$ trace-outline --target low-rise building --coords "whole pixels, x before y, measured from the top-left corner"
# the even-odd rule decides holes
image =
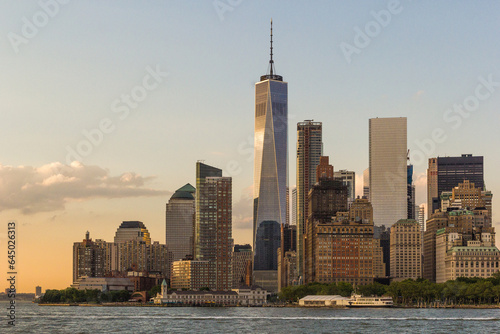
[[[236,306],[239,302],[239,295],[234,291],[174,291],[163,296],[159,297],[153,299],[154,303],[159,304],[170,304],[195,305],[209,305]]]
[[[131,280],[127,278],[105,277],[80,277],[74,284],[70,286],[79,290],[98,290],[103,292],[110,291],[117,291],[126,290],[132,292],[134,291],[134,284]]]
[[[461,277],[474,277],[487,278],[500,271],[499,262],[500,264],[500,250],[493,245],[486,246],[484,242],[473,240],[467,241],[467,246],[461,245],[461,241],[460,234],[450,228],[438,230],[436,241],[436,264],[437,268],[436,275],[436,283],[441,283]]]
[[[263,305],[267,303],[267,298],[268,292],[260,287],[255,285],[251,286],[241,286],[236,289],[231,290],[234,291],[238,294],[239,298],[239,305],[246,306],[259,306]]]
[[[343,297],[339,295],[309,295],[304,297],[299,300],[299,305],[309,307],[331,307],[340,306],[344,307],[348,305],[351,299],[346,297]]]
[[[164,280],[161,287],[161,293],[159,293],[151,300],[156,304],[175,304],[197,306],[208,306],[212,305],[223,306],[235,306],[239,305],[244,306],[263,306],[267,301],[268,292],[257,286],[241,286],[240,288],[229,291],[173,291],[169,293],[167,289],[167,285]]]

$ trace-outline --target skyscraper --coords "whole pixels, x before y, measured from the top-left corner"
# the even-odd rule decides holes
[[[255,86],[255,127],[254,150],[254,220],[253,239],[254,247],[254,282],[269,291],[277,291],[277,250],[280,245],[280,236],[281,226],[286,220],[286,190],[288,182],[288,168],[287,163],[288,159],[287,113],[287,83],[283,81],[283,77],[275,73],[273,57],[272,36],[272,20],[271,22],[271,49],[268,74],[261,76],[259,81]]]
[[[196,191],[195,234],[195,259],[198,261],[210,261],[210,280],[206,286],[212,289],[223,290],[230,290],[232,287],[232,254],[233,250],[232,227],[232,179],[229,177],[222,177],[222,170],[197,161],[196,175],[197,183]]]
[[[291,225],[297,225],[297,190],[295,185],[292,189],[291,199],[292,203],[291,208],[292,211],[291,216]]]
[[[76,282],[79,278],[84,276],[93,277],[103,277],[112,270],[110,261],[107,261],[108,257],[107,255],[110,251],[109,243],[107,243],[99,239],[94,242],[90,237],[90,233],[87,231],[85,235],[85,239],[81,242],[75,242],[73,246],[73,282]]]
[[[346,185],[348,189],[348,201],[349,207],[355,200],[355,172],[353,171],[344,170],[334,171],[334,177],[342,181],[344,185]]]
[[[194,235],[195,189],[192,185],[186,184],[175,192],[171,197],[169,201],[166,205],[166,244],[168,248],[173,254],[173,260],[175,261],[183,259],[188,255],[193,255],[194,241]]]
[[[253,261],[253,254],[251,245],[248,244],[244,245],[235,245],[234,248],[233,257],[232,270],[233,288],[238,288],[242,285],[245,285],[246,273],[247,263]]]
[[[409,279],[407,278],[416,279],[422,277],[421,248],[421,233],[419,223],[412,219],[402,219],[392,225],[390,232],[390,271],[393,278],[400,280]]]
[[[363,175],[363,197],[366,197],[369,201],[369,168],[368,168],[364,170]]]
[[[318,245],[323,246],[325,240],[321,239],[326,231],[319,227],[327,224],[331,224],[333,218],[338,212],[342,212],[347,215],[348,203],[348,188],[339,180],[334,179],[333,174],[333,166],[328,165],[328,157],[321,157],[321,162],[317,169],[318,182],[314,185],[309,193],[307,198],[309,202],[308,208],[308,215],[305,222],[304,245],[303,279],[305,283],[315,282],[319,269],[318,264],[324,262],[325,256],[319,256],[320,248],[323,255],[323,248]],[[320,280],[322,283],[327,281]]]
[[[390,226],[399,220],[407,218],[407,120],[404,116],[395,118],[375,118],[369,120],[369,157],[370,201],[373,207],[375,224]]]
[[[417,220],[419,223],[421,231],[422,233],[425,229],[425,204],[421,204],[418,208]]]
[[[143,222],[137,221],[123,221],[119,228],[116,231],[114,239],[114,243],[121,243],[127,241],[131,241],[131,240],[144,242],[147,244],[151,244],[151,239],[150,234]]]
[[[207,177],[222,177],[222,170],[205,164],[199,161],[196,163],[196,184],[195,217],[195,231],[194,236],[195,240],[194,251],[194,258],[198,260],[207,260],[214,257],[215,247],[213,247],[216,239],[216,231],[214,228],[212,218],[216,213],[215,208],[210,208],[208,195],[210,194],[205,187]]]
[[[460,183],[464,183],[464,180],[468,180],[477,187],[483,189],[484,185],[483,157],[470,154],[462,154],[461,157],[444,157],[430,158],[427,173],[427,194],[428,204],[427,209],[429,219],[436,209],[441,209],[440,197],[443,191],[450,191]]]
[[[303,276],[304,256],[304,244],[305,222],[307,218],[309,204],[308,199],[308,195],[309,191],[316,182],[316,171],[319,164],[322,153],[322,123],[308,120],[297,124],[297,216],[297,269],[299,276]]]
[[[411,219],[415,220],[417,214],[415,208],[415,187],[413,183],[413,165],[409,164],[411,165],[407,165],[407,219]]]

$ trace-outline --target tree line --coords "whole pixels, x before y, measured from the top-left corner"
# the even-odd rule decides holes
[[[360,285],[356,286],[356,293],[366,296],[379,296],[386,295],[391,296],[396,304],[405,305],[423,305],[435,303],[450,305],[457,304],[474,305],[500,303],[500,272],[496,272],[492,277],[486,278],[459,278],[453,281],[451,280],[444,283],[433,283],[424,279],[409,279],[398,282],[394,281],[389,285],[384,285],[377,282],[366,285]],[[318,283],[310,283],[306,285],[284,287],[279,294],[279,301],[296,302],[300,299],[308,295],[340,295],[348,298],[355,289],[350,283],[343,282],[326,284]]]
[[[114,302],[125,302],[130,299],[131,293],[125,290],[117,291],[102,292],[99,290],[80,290],[73,288],[67,288],[62,290],[47,290],[43,296],[40,299],[39,303],[44,304],[53,304],[62,303],[66,304],[79,303],[91,303]]]

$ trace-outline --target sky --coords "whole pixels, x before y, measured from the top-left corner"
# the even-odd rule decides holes
[[[483,155],[486,187],[493,192],[493,220],[498,230],[500,218],[497,208],[500,189],[499,165],[500,47],[498,40],[500,3],[495,1],[293,1],[224,0],[192,1],[82,1],[56,0],[22,1],[7,0],[0,3],[0,195],[1,249],[6,249],[8,221],[17,223],[17,250],[18,292],[34,292],[36,284],[44,289],[63,289],[72,283],[72,245],[89,231],[91,238],[111,241],[122,220],[143,220],[155,241],[165,242],[165,204],[174,191],[187,183],[195,184],[195,165],[198,159],[224,170],[224,175],[233,177],[233,236],[236,243],[252,243],[252,214],[254,85],[267,70],[269,58],[269,23],[273,20],[275,69],[288,83],[289,141],[289,185],[295,185],[296,123],[307,119],[323,122],[324,155],[328,155],[335,169],[355,170],[357,194],[361,194],[363,170],[368,167],[368,119],[376,117],[408,117],[408,146],[414,166],[417,205],[426,202],[426,159],[438,156]],[[0,272],[7,273],[7,257],[0,261]],[[0,291],[7,287],[4,279]]]

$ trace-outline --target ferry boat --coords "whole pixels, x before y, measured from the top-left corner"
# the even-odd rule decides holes
[[[351,300],[347,303],[346,307],[392,307],[393,305],[393,301],[392,297],[363,297],[360,295],[354,294],[351,296]]]

